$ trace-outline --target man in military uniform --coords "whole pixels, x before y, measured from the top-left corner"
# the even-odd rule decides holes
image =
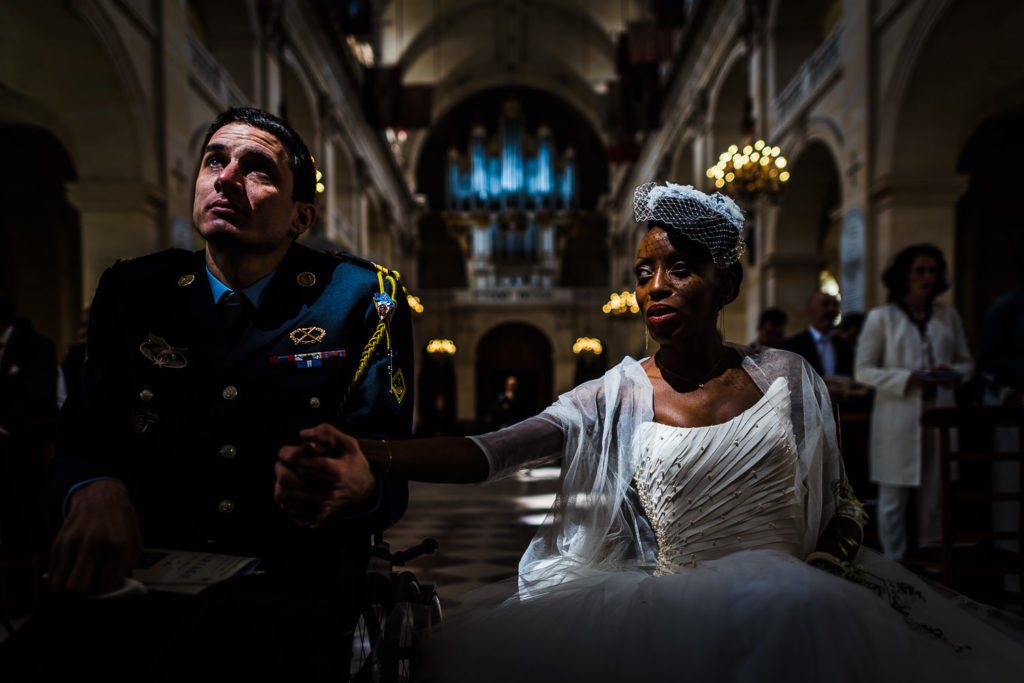
[[[53,595],[101,595],[122,589],[144,546],[259,557],[264,574],[215,587],[208,598],[183,603],[146,599],[120,603],[156,604],[162,625],[152,633],[194,655],[194,665],[208,670],[226,660],[225,671],[298,672],[315,680],[331,676],[345,650],[343,635],[354,621],[354,597],[369,554],[372,534],[395,522],[406,508],[407,486],[377,471],[374,490],[350,491],[323,423],[363,437],[404,438],[411,434],[413,358],[409,309],[397,274],[355,257],[316,252],[295,242],[314,223],[315,169],[306,145],[283,121],[256,109],[230,109],[217,118],[207,132],[195,187],[194,224],[207,245],[196,254],[176,249],[119,263],[103,273],[92,305],[83,391],[65,407],[58,444],[52,511],[60,521],[48,568]],[[122,653],[138,649],[148,621],[134,621],[133,633],[114,637]],[[178,623],[173,639],[165,633],[168,622]],[[139,675],[134,662],[125,676]],[[134,612],[115,619],[137,619]]]

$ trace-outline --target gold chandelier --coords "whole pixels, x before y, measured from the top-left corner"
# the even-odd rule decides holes
[[[613,292],[610,296],[609,300],[602,306],[602,311],[607,314],[621,315],[627,312],[636,313],[640,311],[635,297],[635,293],[628,290],[624,290],[620,293]]]
[[[770,146],[763,140],[758,140],[752,144],[746,144],[742,149],[737,145],[733,145],[720,155],[718,163],[707,169],[706,174],[709,179],[713,179],[714,185],[728,195],[739,198],[754,199],[763,195],[773,202],[777,201],[782,192],[784,185],[790,178],[790,173],[786,168],[788,163],[778,146]]]
[[[579,337],[575,342],[572,348],[573,353],[577,355],[585,352],[600,355],[603,351],[603,345],[599,339],[590,337]]]

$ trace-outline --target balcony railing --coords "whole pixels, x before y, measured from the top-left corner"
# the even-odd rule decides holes
[[[569,308],[580,308],[600,312],[600,307],[607,298],[607,292],[600,288],[586,287],[559,287],[545,288],[522,286],[498,287],[486,289],[465,289],[425,290],[421,292],[425,307],[435,312],[443,309],[482,306],[551,305],[555,304]]]
[[[778,132],[789,120],[818,90],[838,69],[841,57],[842,24],[839,23],[829,36],[807,60],[803,63],[794,77],[786,87],[775,99],[772,105],[774,129]]]
[[[194,35],[188,35],[191,70],[191,74],[196,81],[224,106],[231,106],[236,107],[249,105],[249,101],[216,59],[212,56]]]

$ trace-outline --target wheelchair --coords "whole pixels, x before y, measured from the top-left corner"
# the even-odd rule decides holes
[[[409,683],[416,663],[416,652],[433,629],[440,624],[442,615],[441,606],[435,584],[419,582],[413,572],[396,570],[417,557],[435,552],[439,546],[436,540],[429,538],[408,550],[392,553],[387,542],[381,541],[375,543],[365,576],[359,614],[352,636],[352,654],[349,673],[351,683]]]

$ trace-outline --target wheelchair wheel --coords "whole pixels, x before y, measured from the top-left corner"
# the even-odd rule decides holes
[[[412,675],[412,663],[416,641],[417,620],[416,613],[420,602],[421,590],[414,574],[407,572],[400,572],[395,579],[394,603],[387,617],[382,645],[381,678],[382,683],[409,683]]]
[[[349,669],[351,683],[376,683],[381,680],[381,648],[384,641],[386,622],[393,602],[390,581],[379,574],[368,574],[364,581],[364,598],[352,635],[352,653]]]

